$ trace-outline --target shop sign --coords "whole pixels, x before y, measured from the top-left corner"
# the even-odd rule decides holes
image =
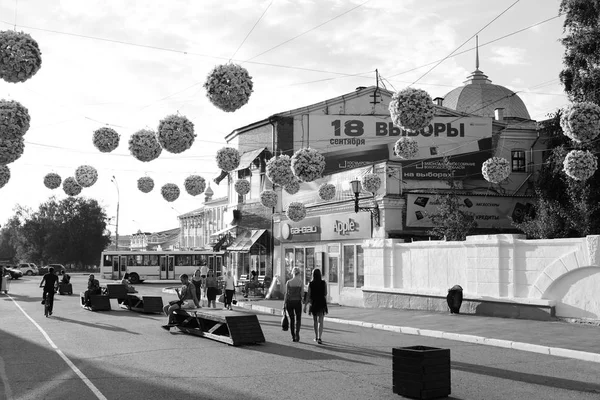
[[[312,217],[310,218],[306,218],[300,222],[286,221],[281,223],[281,237],[283,241],[292,242],[317,241],[321,239],[320,224],[320,217]]]
[[[521,222],[525,215],[532,213],[533,209],[533,203],[532,199],[526,198],[517,198],[505,196],[482,196],[458,196],[461,209],[465,211],[473,214],[477,223],[477,228],[515,229],[512,221]],[[429,216],[437,211],[438,202],[435,194],[407,194],[407,208],[406,227],[418,227],[429,228],[434,227]]]
[[[368,212],[360,212],[358,213],[348,213],[322,216],[321,221],[322,231],[321,236],[321,240],[334,240],[371,238],[371,214]]]
[[[453,156],[480,151],[489,144],[480,142],[484,139],[492,140],[492,119],[483,117],[435,117],[427,127],[415,132],[405,131],[393,125],[389,116],[349,115],[311,115],[309,117],[311,146],[325,155],[326,163],[325,173],[332,173],[340,170],[359,167],[383,160],[403,161],[393,151],[394,145],[398,138],[405,136],[414,138],[419,146],[419,153],[412,161],[424,160],[446,156]]]

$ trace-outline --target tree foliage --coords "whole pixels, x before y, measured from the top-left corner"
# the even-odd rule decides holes
[[[77,197],[72,197],[59,201],[52,197],[46,202],[40,205],[38,211],[25,213],[21,208],[9,222],[9,226],[2,229],[0,245],[0,258],[3,258],[5,246],[8,257],[10,250],[14,250],[13,258],[24,261],[32,261],[42,264],[55,263],[85,265],[97,264],[101,253],[110,242],[110,235],[106,233],[106,213],[96,200]]]

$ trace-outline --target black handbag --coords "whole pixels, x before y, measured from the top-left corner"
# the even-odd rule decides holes
[[[283,312],[283,316],[281,322],[281,326],[283,331],[288,331],[289,327],[289,321],[286,310],[284,308]]]

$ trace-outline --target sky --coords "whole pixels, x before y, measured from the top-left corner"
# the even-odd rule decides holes
[[[475,68],[475,35],[478,31],[480,68],[493,82],[517,92],[536,121],[569,103],[557,76],[562,68],[564,17],[558,16],[559,0],[456,0],[452,1],[426,0],[164,0],[0,0],[0,29],[28,32],[38,43],[42,52],[42,65],[38,73],[24,83],[9,83],[0,80],[0,99],[16,100],[30,110],[31,126],[25,137],[25,153],[9,166],[12,178],[0,191],[0,225],[13,216],[17,204],[35,210],[51,197],[68,198],[62,189],[49,190],[42,181],[48,172],[56,172],[64,179],[73,175],[79,165],[94,165],[100,178],[91,188],[84,188],[80,196],[97,199],[111,219],[112,233],[119,204],[119,235],[159,231],[178,227],[177,216],[202,206],[204,195],[190,196],[183,188],[183,179],[194,173],[210,181],[216,197],[226,196],[226,185],[216,186],[211,180],[219,174],[214,157],[217,150],[225,145],[225,136],[236,129],[277,113],[320,102],[354,91],[356,87],[376,85],[376,69],[385,87],[393,92],[409,86],[426,90],[434,99],[461,85]],[[192,147],[179,155],[163,151],[158,159],[145,164],[129,154],[128,136],[141,129],[156,129],[161,118],[178,113],[192,121],[197,135]],[[211,68],[230,61],[244,66],[253,78],[254,90],[247,104],[232,114],[222,111],[210,103],[202,86]],[[100,153],[92,144],[93,131],[104,126],[112,127],[121,135],[119,148],[110,153]],[[160,194],[161,185],[175,182],[181,189],[180,198],[167,203]],[[146,195],[137,189],[137,178],[148,175],[155,180],[155,189]]]

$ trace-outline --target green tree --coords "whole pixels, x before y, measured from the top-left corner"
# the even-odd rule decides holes
[[[474,230],[477,226],[473,213],[464,210],[465,206],[460,199],[458,192],[458,184],[454,176],[454,172],[450,160],[444,159],[446,168],[449,172],[447,182],[449,189],[438,193],[433,201],[437,206],[436,212],[427,214],[434,226],[428,233],[437,238],[444,238],[449,241],[462,241],[466,240],[466,236]]]

